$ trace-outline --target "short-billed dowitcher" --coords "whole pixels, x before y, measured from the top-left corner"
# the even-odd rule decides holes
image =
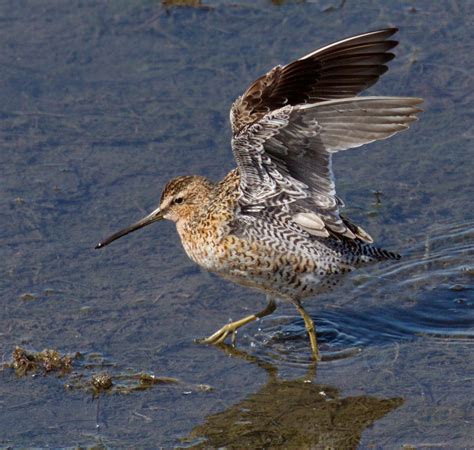
[[[387,69],[386,63],[395,56],[390,52],[398,43],[389,39],[398,29],[389,28],[354,36],[323,47],[285,66],[277,66],[255,81],[232,105],[230,119],[233,134],[232,149],[237,165],[222,181],[215,183],[201,176],[183,176],[172,179],[165,187],[158,208],[136,223],[114,234],[98,244],[96,248],[101,248],[122,236],[161,219],[174,220],[186,253],[193,261],[231,281],[260,290],[267,294],[268,304],[263,310],[237,321],[229,323],[201,342],[213,344],[222,342],[244,325],[272,313],[276,307],[275,299],[284,299],[294,304],[303,318],[309,337],[314,360],[320,360],[313,321],[303,308],[302,299],[322,293],[335,286],[344,274],[361,265],[382,260],[400,258],[396,254],[373,246],[369,234],[340,213],[344,204],[336,194],[331,162],[332,154],[385,138],[408,128],[409,123],[416,119],[422,99],[405,97],[355,97],[362,91],[375,83]]]

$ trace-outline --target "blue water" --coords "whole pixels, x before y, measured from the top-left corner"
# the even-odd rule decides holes
[[[473,33],[474,6],[469,2],[243,2],[193,2],[194,6],[176,6],[171,2],[0,2],[1,34],[0,132],[2,137],[0,199],[0,350],[5,366],[0,374],[0,446],[239,446],[315,446],[324,442],[332,446],[398,448],[404,445],[464,449],[472,444],[474,284],[473,150],[474,124]],[[225,282],[198,269],[185,257],[172,223],[158,223],[127,237],[99,252],[92,249],[100,239],[143,216],[158,204],[162,187],[172,176],[195,173],[217,180],[233,168],[228,121],[229,105],[255,78],[277,64],[287,62],[338,38],[386,26],[399,26],[397,57],[370,94],[419,96],[425,98],[421,118],[409,131],[386,141],[337,155],[334,161],[338,193],[346,201],[346,214],[370,232],[380,246],[402,253],[402,260],[357,271],[336,291],[305,303],[316,323],[324,359],[315,372],[311,367],[304,325],[293,307],[281,305],[276,313],[240,331],[236,349],[197,346],[192,339],[208,335],[229,320],[254,312],[265,304],[262,295]],[[96,397],[83,389],[64,389],[71,379],[53,374],[19,377],[7,366],[16,345],[35,352],[48,348],[86,355],[72,376],[86,380],[100,370],[115,376],[143,371],[180,380],[124,395],[114,392]],[[343,413],[337,417],[324,398],[331,398]],[[381,192],[379,204],[373,192]],[[332,417],[334,428],[325,426]]]

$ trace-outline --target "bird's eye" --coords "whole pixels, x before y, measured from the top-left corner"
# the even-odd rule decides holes
[[[174,199],[174,203],[177,204],[182,204],[184,202],[184,198],[182,197],[178,197]]]

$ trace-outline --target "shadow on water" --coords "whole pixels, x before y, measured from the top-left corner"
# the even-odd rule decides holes
[[[444,340],[474,340],[474,303],[473,299],[474,281],[474,222],[436,224],[407,251],[399,262],[369,268],[366,274],[352,276],[352,282],[345,284],[351,291],[347,297],[351,300],[341,303],[337,293],[333,293],[327,301],[332,307],[313,315],[323,355],[323,361],[353,357],[369,346],[386,346],[397,342],[417,339],[422,336]],[[290,364],[308,362],[307,337],[303,321],[294,316],[278,315],[267,320],[252,337],[246,336],[251,346],[259,351],[265,346],[271,346],[270,360],[278,359]]]
[[[276,447],[305,448],[323,445],[327,448],[356,448],[365,429],[403,404],[403,398],[379,398],[372,396],[363,396],[343,397],[335,387],[313,383],[316,376],[316,365],[311,365],[308,369],[306,375],[296,380],[284,380],[279,378],[277,368],[271,364],[228,346],[223,346],[224,350],[231,356],[243,359],[256,365],[265,370],[268,376],[268,382],[257,392],[250,395],[238,403],[219,413],[208,416],[203,424],[196,426],[183,442],[194,448],[257,448]]]

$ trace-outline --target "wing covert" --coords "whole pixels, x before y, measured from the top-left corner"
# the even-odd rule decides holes
[[[331,157],[332,153],[360,146],[375,141],[387,138],[400,131],[407,129],[410,123],[416,119],[416,114],[421,111],[418,106],[423,100],[416,98],[390,97],[359,97],[293,106],[289,105],[267,114],[257,122],[246,127],[232,139],[232,147],[239,170],[241,195],[239,202],[243,214],[254,213],[270,208],[276,208],[290,214],[294,222],[309,233],[326,237],[331,233],[364,239],[364,231],[360,231],[341,216],[339,210],[341,203],[336,194]]]

